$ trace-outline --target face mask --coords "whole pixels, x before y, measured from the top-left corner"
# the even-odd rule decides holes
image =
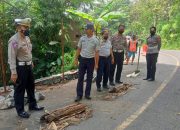
[[[108,38],[108,36],[104,36],[104,40],[107,40]]]
[[[119,32],[121,35],[124,31],[125,30],[119,30]]]
[[[152,35],[155,35],[155,31],[150,31],[151,36]]]
[[[24,35],[27,36],[29,36],[30,32],[28,28],[27,30],[24,31]]]
[[[29,36],[30,32],[28,28],[27,30],[21,30],[21,31],[24,35],[25,36]]]

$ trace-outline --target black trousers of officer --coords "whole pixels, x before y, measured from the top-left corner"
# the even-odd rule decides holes
[[[26,89],[28,99],[29,107],[33,107],[37,105],[36,103],[35,94],[35,89],[34,78],[32,70],[32,65],[27,65],[23,66],[17,66],[17,72],[18,78],[15,85],[14,84],[15,93],[14,91],[15,106],[17,113],[22,113],[20,112],[24,111],[24,99],[25,91]]]
[[[109,75],[110,65],[110,58],[111,60],[110,56],[108,57],[99,56],[99,63],[97,72],[96,83],[97,88],[100,88],[101,86],[102,76],[103,78],[103,86],[107,86],[108,79]]]
[[[116,76],[115,81],[118,82],[120,81],[122,71],[123,67],[124,55],[124,51],[122,52],[113,52],[114,58],[114,64],[111,64],[110,66],[110,70],[109,81],[112,82],[114,81],[114,74],[116,66],[117,66]]]
[[[158,55],[158,53],[154,53],[156,54],[146,54],[147,68],[147,77],[145,78],[150,79],[156,80],[155,79],[156,66]]]
[[[87,71],[86,89],[85,92],[85,96],[90,96],[91,88],[92,81],[94,68],[95,62],[94,58],[85,58],[81,56],[79,59],[80,63],[79,64],[79,74],[77,86],[76,92],[77,90],[77,96],[82,97],[83,95],[83,88],[84,76]]]

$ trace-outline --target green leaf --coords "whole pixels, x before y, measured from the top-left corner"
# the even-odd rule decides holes
[[[94,21],[94,17],[86,13],[76,10],[70,9],[66,9],[66,12],[68,12],[78,16],[84,19],[88,19],[88,20],[93,22]]]
[[[115,12],[111,12],[103,16],[102,18],[107,21],[111,21],[113,19],[122,19],[126,18],[126,15],[124,13],[113,11]]]

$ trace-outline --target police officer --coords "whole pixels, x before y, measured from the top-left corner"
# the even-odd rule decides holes
[[[10,38],[8,46],[8,62],[10,66],[11,74],[11,80],[13,81],[14,85],[14,94],[15,106],[18,116],[22,117],[23,118],[29,118],[30,114],[24,111],[24,98],[25,90],[26,90],[28,98],[29,108],[29,110],[33,110],[37,111],[42,110],[45,108],[43,107],[38,107],[36,102],[35,95],[35,87],[33,74],[32,69],[33,65],[32,60],[32,45],[29,36],[29,29],[31,20],[30,18],[27,18],[23,19],[15,19],[16,29],[17,33]]]
[[[124,83],[120,80],[121,78],[121,74],[123,66],[124,56],[125,53],[127,53],[127,46],[126,37],[123,35],[125,27],[124,25],[120,24],[118,28],[118,33],[113,36],[111,40],[112,44],[113,53],[114,57],[114,64],[111,64],[110,69],[110,73],[109,78],[110,84],[111,86],[115,86],[114,81],[114,74],[116,66],[117,66],[117,68],[115,80],[116,83],[119,84]]]
[[[81,100],[83,96],[83,86],[84,76],[86,72],[87,74],[86,87],[85,94],[85,98],[89,100],[91,100],[90,94],[92,81],[93,75],[94,66],[97,70],[98,66],[99,54],[99,41],[93,33],[94,33],[94,26],[92,23],[88,23],[86,26],[85,31],[86,31],[86,35],[82,36],[79,41],[77,50],[75,58],[75,63],[77,66],[78,62],[78,58],[80,55],[79,62],[80,60],[79,67],[79,74],[77,86],[76,92],[77,90],[77,96],[75,100],[75,102],[77,102]]]
[[[104,89],[108,89],[107,83],[108,81],[110,66],[111,61],[113,65],[114,61],[114,58],[112,50],[112,46],[110,41],[109,38],[109,32],[107,28],[106,28],[102,30],[102,39],[100,43],[99,58],[99,64],[97,72],[96,83],[98,93],[99,92],[101,92],[101,86],[102,76],[103,78],[103,87]]]
[[[150,29],[150,35],[147,39],[147,45],[148,47],[146,55],[147,69],[147,75],[145,79],[142,80],[154,81],[155,79],[156,65],[158,56],[161,46],[161,40],[160,36],[156,35],[156,27],[152,26]]]

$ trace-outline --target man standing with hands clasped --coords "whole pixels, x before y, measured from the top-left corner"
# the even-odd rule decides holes
[[[92,23],[88,23],[85,28],[86,34],[87,35],[82,36],[79,41],[77,50],[75,58],[75,65],[78,65],[78,57],[79,59],[79,73],[77,87],[76,92],[77,90],[77,96],[75,100],[75,102],[77,102],[81,100],[83,96],[83,85],[84,77],[85,73],[87,73],[87,77],[85,94],[85,98],[89,100],[91,100],[90,94],[91,90],[91,86],[92,82],[94,68],[94,66],[96,70],[98,69],[99,53],[99,41],[94,34],[94,26]]]
[[[14,85],[14,94],[15,106],[18,116],[22,117],[23,118],[29,118],[30,114],[24,111],[24,99],[25,89],[27,93],[29,106],[29,110],[39,111],[44,109],[44,107],[38,107],[36,102],[35,95],[35,89],[34,78],[32,70],[33,65],[32,60],[32,45],[29,36],[29,29],[31,20],[30,18],[26,18],[24,19],[15,19],[16,29],[17,33],[10,38],[8,46],[8,62],[10,66],[11,74],[11,80],[13,81]]]
[[[114,81],[114,76],[116,65],[117,67],[116,75],[115,78],[115,82],[118,84],[122,84],[123,82],[119,79],[121,79],[121,75],[123,67],[124,56],[124,52],[127,56],[127,46],[126,37],[123,35],[125,27],[124,25],[120,24],[118,28],[118,33],[113,36],[111,40],[112,44],[112,48],[114,57],[114,64],[111,64],[110,69],[110,74],[109,78],[110,84],[111,86],[115,86]]]
[[[161,46],[161,37],[157,35],[156,34],[156,27],[152,26],[150,29],[150,35],[147,39],[147,45],[148,47],[146,55],[147,67],[147,75],[145,79],[142,80],[154,81],[155,79],[156,65],[158,56]]]
[[[108,84],[107,86],[108,81],[110,66],[111,62],[113,65],[114,61],[114,57],[113,55],[111,43],[109,39],[109,30],[106,28],[105,27],[102,31],[102,38],[100,42],[99,59],[99,66],[97,71],[96,84],[98,93],[99,92],[101,92],[101,83],[103,78],[103,85],[102,83],[103,89],[109,89]]]

